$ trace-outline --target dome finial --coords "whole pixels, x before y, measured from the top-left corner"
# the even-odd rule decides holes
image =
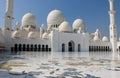
[[[80,17],[79,15],[77,19],[80,19]]]
[[[59,10],[57,7],[53,10]]]
[[[27,13],[32,13],[32,10],[29,8],[27,11]]]

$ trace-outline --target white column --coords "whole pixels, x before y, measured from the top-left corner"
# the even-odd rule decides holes
[[[110,41],[112,46],[112,50],[113,52],[117,52],[117,32],[115,20],[115,13],[116,13],[114,9],[114,0],[109,0],[110,8],[109,14],[110,16]]]

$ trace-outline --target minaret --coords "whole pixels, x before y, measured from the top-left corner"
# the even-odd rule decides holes
[[[12,30],[12,26],[13,14],[13,10],[14,0],[6,0],[6,5],[5,18],[5,24],[3,34],[4,34],[5,42],[6,50],[10,51],[8,50],[10,50],[11,42]]]
[[[112,46],[112,50],[113,52],[117,52],[117,33],[115,19],[115,15],[116,11],[114,9],[114,0],[109,0],[110,8],[109,14],[110,16],[110,41]]]
[[[12,29],[12,25],[13,15],[13,10],[14,6],[13,8],[14,2],[14,0],[6,0],[6,6],[5,19],[5,29],[10,30]]]

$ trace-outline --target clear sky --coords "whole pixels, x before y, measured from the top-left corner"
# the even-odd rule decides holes
[[[73,21],[77,18],[79,18],[83,19],[86,25],[87,31],[88,32],[90,33],[95,32],[95,31],[98,27],[101,32],[102,36],[106,35],[109,36],[109,14],[108,16],[109,5],[108,0],[14,0],[14,18],[16,18],[12,21],[14,21],[13,26],[16,21],[19,21],[21,24],[21,21],[22,17],[25,13],[30,12],[37,16],[36,17],[38,22],[37,27],[41,27],[39,26],[43,23],[47,25],[46,20],[47,20],[47,16],[49,12],[55,9],[58,9],[62,11],[68,22],[72,25]],[[115,8],[117,12],[116,15],[116,25],[117,23],[118,36],[120,36],[120,4],[120,0],[115,0]],[[3,27],[4,25],[4,16],[5,10],[6,0],[0,0],[0,27]]]

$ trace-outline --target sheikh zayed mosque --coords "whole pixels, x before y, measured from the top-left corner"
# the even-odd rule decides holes
[[[28,51],[47,52],[108,52],[113,51],[115,52],[120,51],[120,42],[118,41],[117,40],[117,33],[115,19],[115,14],[116,12],[114,8],[114,0],[109,0],[110,8],[109,14],[110,18],[110,24],[109,28],[110,34],[109,38],[106,36],[101,37],[101,35],[99,29],[95,29],[97,30],[93,33],[90,33],[86,32],[86,28],[85,23],[82,19],[79,18],[74,21],[72,25],[69,24],[69,23],[64,16],[64,15],[61,11],[56,9],[51,11],[48,15],[47,18],[47,25],[46,27],[43,23],[40,27],[41,28],[37,28],[37,21],[35,15],[34,15],[31,13],[26,13],[22,18],[21,23],[17,22],[16,23],[15,28],[12,27],[13,17],[14,0],[6,0],[6,4],[5,21],[4,27],[0,29],[0,47],[1,49],[5,49],[7,51],[17,52],[18,51]]]

